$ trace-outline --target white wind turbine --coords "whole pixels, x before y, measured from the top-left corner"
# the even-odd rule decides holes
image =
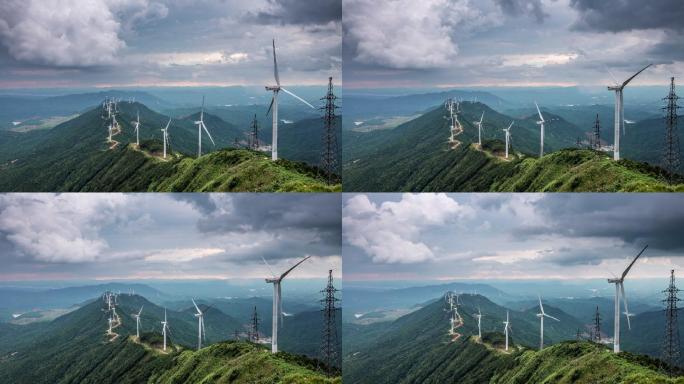
[[[215,144],[203,120],[203,111],[205,99],[203,95],[202,103],[200,119],[199,121],[195,121],[194,124],[198,126],[198,158],[200,157],[202,152],[201,148],[202,138],[202,130],[204,130],[210,139],[213,145],[215,145]]]
[[[477,318],[478,330],[478,337],[481,341],[481,320],[482,316],[479,306],[478,308],[478,313],[473,315]]]
[[[282,309],[281,284],[282,280],[294,269],[312,256],[307,256],[287,270],[278,277],[274,274],[266,260],[262,256],[262,259],[269,269],[274,277],[265,279],[267,283],[273,284],[273,299],[272,322],[272,353],[278,353],[278,335],[279,323],[283,314]]]
[[[139,110],[137,113],[137,120],[133,122],[136,135],[136,145],[139,146],[139,129],[140,123],[139,114]]]
[[[139,341],[140,336],[139,335],[140,321],[140,317],[144,306],[141,306],[141,307],[140,311],[136,314],[131,315],[136,319],[136,336]]]
[[[169,118],[169,120],[165,128],[161,129],[161,130],[163,134],[163,158],[166,158],[168,141],[168,130],[171,120],[171,118]]]
[[[537,103],[535,100],[535,104],[540,120],[536,122],[540,127],[540,156],[541,158],[544,154],[544,125],[545,121],[541,113]]]
[[[608,86],[608,90],[614,91],[615,93],[614,129],[614,160],[620,160],[620,137],[621,131],[624,132],[624,120],[623,97],[623,89],[627,86],[629,82],[646,69],[653,64],[649,64],[640,70],[621,84],[616,81],[614,86]]]
[[[505,350],[508,351],[509,347],[509,334],[510,324],[509,317],[509,313],[507,310],[507,314],[506,321],[503,322],[504,326],[505,326],[504,330],[505,336]]]
[[[543,307],[542,301],[540,296],[539,295],[539,300],[540,312],[535,316],[539,317],[540,321],[540,350],[543,349],[544,345],[544,317],[548,317],[557,321],[561,321],[560,320],[552,316],[545,313]]]
[[[484,111],[483,110],[481,117],[482,118],[478,121],[474,122],[475,126],[476,124],[478,128],[478,144],[481,148],[481,137],[482,125],[484,113]]]
[[[300,97],[286,89],[281,87],[279,78],[274,39],[273,42],[274,75],[276,83],[276,86],[266,86],[265,89],[274,93],[267,113],[272,111],[272,160],[274,161],[278,159],[278,153],[277,149],[278,141],[278,94],[281,90],[297,99],[313,109],[315,109],[315,107]]]
[[[505,157],[507,160],[509,155],[510,139],[510,131],[514,122],[511,122],[511,123],[508,128],[502,130],[505,132]]]
[[[163,340],[163,350],[166,351],[167,343],[167,331],[168,329],[167,312],[165,308],[165,314],[164,321],[161,322],[162,326]]]
[[[205,332],[203,316],[204,316],[203,312],[201,311],[195,302],[193,298],[192,300],[193,304],[198,312],[194,316],[198,318],[198,349],[199,351],[202,347],[202,340],[207,337],[205,337]]]
[[[647,244],[632,261],[622,273],[621,277],[616,277],[608,280],[609,283],[615,284],[615,298],[614,329],[614,353],[620,353],[620,317],[621,313],[620,298],[624,301],[625,310],[624,314],[626,315],[628,325],[628,329],[632,330],[629,318],[631,314],[628,311],[627,301],[624,289],[624,280],[630,270],[637,260],[646,249],[648,246]]]

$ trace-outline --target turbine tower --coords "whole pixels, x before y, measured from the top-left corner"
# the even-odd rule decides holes
[[[167,330],[168,328],[167,313],[165,308],[165,314],[164,321],[161,322],[162,326],[163,340],[163,350],[166,351],[167,343]]]
[[[206,338],[205,335],[204,321],[203,318],[204,315],[195,302],[194,299],[191,299],[193,304],[198,312],[194,316],[198,318],[198,349],[199,351],[202,347],[202,342],[203,338]]]
[[[505,157],[507,160],[509,155],[510,137],[510,131],[514,122],[511,122],[511,123],[508,128],[502,130],[505,132]]]
[[[548,317],[557,321],[561,321],[560,320],[556,318],[545,313],[543,307],[542,301],[540,296],[539,295],[539,300],[540,312],[535,316],[539,317],[540,321],[540,350],[542,350],[544,346],[544,317]]]
[[[265,89],[273,92],[272,99],[268,111],[272,113],[272,160],[274,161],[278,159],[278,153],[277,149],[278,143],[278,95],[280,91],[282,91],[292,96],[313,109],[315,109],[315,107],[300,97],[291,92],[280,85],[275,47],[275,42],[273,39],[273,50],[274,70],[274,74],[276,85],[272,86],[266,86]]]
[[[479,306],[478,309],[478,313],[473,315],[477,318],[478,330],[478,337],[481,341],[481,319],[482,317],[481,312]]]
[[[535,104],[540,120],[536,122],[540,127],[540,156],[541,158],[544,154],[544,125],[545,121],[541,113],[537,103],[535,100]]]
[[[288,274],[298,266],[311,257],[312,256],[308,256],[303,259],[287,270],[278,277],[274,274],[266,260],[262,258],[262,259],[271,272],[274,278],[266,278],[265,282],[273,284],[273,296],[272,331],[272,353],[278,353],[278,331],[280,324],[282,313],[281,282]]]
[[[505,351],[508,351],[509,347],[509,332],[510,326],[509,315],[509,311],[507,311],[507,315],[505,323],[504,321],[503,323],[505,327],[504,329],[505,337]]]
[[[136,319],[136,336],[139,341],[140,338],[139,334],[140,322],[140,318],[143,308],[143,306],[142,305],[140,310],[136,315],[135,312],[132,316]]]
[[[171,118],[170,118],[165,128],[161,129],[161,130],[163,134],[163,158],[166,158],[168,141],[168,130],[171,120]]]
[[[139,110],[137,113],[137,120],[133,122],[136,135],[136,144],[139,148],[139,129],[140,123],[139,114]]]
[[[484,112],[483,110],[481,117],[482,118],[478,121],[474,122],[475,126],[476,124],[478,128],[478,144],[480,147],[480,149],[482,145],[481,140],[482,123],[483,121]]]
[[[624,134],[624,121],[623,98],[623,89],[627,86],[629,82],[646,69],[653,64],[649,64],[640,70],[621,84],[616,83],[614,86],[608,86],[608,90],[615,91],[614,134],[614,160],[620,160],[620,138],[621,130]]]
[[[624,280],[630,270],[637,260],[646,249],[648,246],[647,244],[637,255],[627,267],[619,278],[617,277],[608,280],[609,283],[615,284],[615,296],[614,327],[614,336],[613,340],[614,344],[614,353],[620,353],[620,318],[621,312],[620,299],[624,300],[625,310],[624,314],[626,315],[628,325],[628,329],[631,329],[630,319],[629,318],[631,314],[628,311],[627,300],[624,291]]]
[[[204,130],[210,139],[213,145],[215,145],[215,144],[212,137],[209,132],[203,120],[203,111],[205,99],[203,95],[202,103],[201,112],[199,121],[195,121],[194,124],[198,126],[198,159],[201,155],[201,151],[202,152],[201,148],[202,140],[202,130]]]

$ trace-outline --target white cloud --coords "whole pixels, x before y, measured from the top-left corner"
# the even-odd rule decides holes
[[[148,254],[143,258],[147,261],[168,262],[176,263],[181,262],[187,262],[193,260],[221,254],[225,252],[225,250],[220,248],[178,248],[174,249],[164,249]]]
[[[414,263],[423,262],[435,259],[434,251],[423,242],[419,240],[420,235],[433,226],[444,225],[451,221],[458,219],[467,219],[473,215],[473,210],[460,204],[445,194],[403,194],[399,202],[385,202],[379,205],[372,203],[366,195],[357,195],[349,199],[344,206],[343,217],[343,234],[349,243],[362,249],[377,263]]]
[[[470,0],[428,0],[422,1],[400,0],[390,1],[350,0],[345,2],[345,16],[343,20],[346,36],[356,43],[356,60],[361,63],[376,64],[392,68],[437,68],[446,67],[452,64],[459,51],[457,43],[453,38],[453,34],[457,32],[467,33],[467,31],[486,25],[496,24],[497,15],[493,13],[486,15],[472,5]]]
[[[0,6],[0,42],[6,46],[11,56],[20,61],[50,65],[83,67],[113,63],[116,59],[117,53],[127,45],[119,35],[124,28],[147,20],[166,17],[168,11],[164,5],[146,0],[93,0],[89,1],[69,0],[4,0]]]
[[[31,194],[8,194],[0,196],[0,206],[6,206],[0,213],[0,231],[5,232],[7,240],[14,244],[25,256],[44,262],[85,262],[94,261],[100,253],[108,248],[108,243],[99,236],[98,231],[103,226],[116,220],[118,216],[118,209],[125,206],[125,196],[116,194],[98,195],[87,194],[71,195]],[[77,199],[79,204],[71,204]]]

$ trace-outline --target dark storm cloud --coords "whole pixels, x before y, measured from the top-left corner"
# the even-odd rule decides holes
[[[544,12],[543,6],[540,0],[495,0],[496,3],[506,15],[513,16],[530,15],[534,17],[538,23],[542,23],[549,15]]]
[[[286,24],[301,25],[324,24],[331,22],[341,22],[342,18],[342,0],[269,0],[268,9],[259,11],[255,14],[249,14],[249,17],[263,24]]]
[[[652,1],[632,0],[610,1],[580,0],[571,0],[570,6],[578,11],[578,18],[574,25],[574,29],[595,31],[616,32],[644,29],[663,29],[684,30],[684,8],[681,0],[658,0]]]
[[[269,195],[268,199],[263,198],[263,194],[238,194],[231,197],[231,209],[218,213],[213,213],[199,221],[198,226],[201,232],[228,232],[243,233],[262,230],[271,231],[301,231],[319,234],[327,244],[341,244],[341,230],[340,226],[341,218],[341,197],[336,194],[310,194],[306,195],[280,194]]]
[[[650,199],[637,198],[640,196],[629,196],[619,199],[588,199],[581,196],[570,195],[562,199],[552,198],[540,200],[536,206],[546,216],[546,222],[542,225],[520,227],[514,232],[519,236],[533,236],[559,234],[568,237],[591,237],[620,239],[639,248],[647,244],[652,248],[668,251],[684,251],[684,239],[681,235],[684,224],[684,206],[680,197],[675,195],[655,195]]]

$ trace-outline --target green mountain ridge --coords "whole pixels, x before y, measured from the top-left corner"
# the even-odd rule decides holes
[[[122,103],[120,117],[122,133],[113,138],[121,143],[110,150],[106,140],[106,129],[99,109],[94,109],[45,133],[38,143],[33,146],[10,148],[0,158],[0,190],[45,192],[60,191],[203,191],[339,191],[340,186],[327,186],[316,169],[305,164],[282,159],[272,163],[266,154],[243,149],[226,148],[210,152],[199,158],[182,154],[196,152],[197,134],[193,115],[181,120],[173,120],[170,129],[170,149],[168,159],[162,159],[158,129],[169,120],[137,103]],[[240,132],[230,125],[211,115],[205,115],[208,127],[212,132],[218,147],[229,145]],[[139,150],[134,143],[135,139],[130,120],[139,110],[142,124],[140,131],[141,145]],[[214,149],[207,135],[203,135],[203,150]]]
[[[305,357],[283,352],[273,355],[266,346],[240,341],[223,341],[232,335],[233,329],[244,327],[241,323],[214,308],[205,308],[207,342],[212,343],[199,351],[195,351],[197,339],[197,321],[192,311],[166,311],[170,327],[167,353],[161,350],[160,322],[164,315],[164,309],[137,295],[119,295],[117,311],[122,324],[112,330],[119,336],[111,340],[106,334],[108,313],[103,310],[103,301],[99,298],[74,311],[49,322],[20,326],[0,323],[0,383],[183,383],[206,382],[263,383],[340,383],[340,378],[326,379],[318,370],[320,363]],[[135,340],[135,320],[130,314],[135,313],[144,305],[141,321],[141,341]]]
[[[440,107],[387,132],[351,133],[345,132],[345,145],[343,173],[345,191],[383,192],[388,191],[439,192],[450,191],[474,192],[480,191],[534,192],[575,191],[684,191],[681,177],[676,185],[667,185],[662,169],[627,159],[614,163],[607,154],[585,149],[569,148],[582,131],[559,117],[546,113],[547,123],[546,155],[541,158],[531,154],[538,152],[538,128],[533,115],[515,122],[512,131],[512,158],[506,161],[500,154],[503,148],[501,127],[507,126],[513,119],[492,110],[480,103],[462,103],[463,112],[460,119],[465,131],[455,138],[463,143],[457,149],[450,149],[447,142],[449,131],[444,108]],[[472,122],[485,110],[483,151],[475,146],[477,130]]]
[[[366,326],[344,324],[344,356],[343,371],[345,383],[562,383],[682,383],[684,378],[670,379],[659,371],[659,362],[648,357],[624,352],[616,356],[605,346],[586,341],[563,341],[574,338],[573,329],[585,326],[580,321],[550,305],[545,305],[545,311],[562,321],[545,320],[545,349],[538,351],[539,325],[535,307],[522,311],[509,311],[511,321],[510,348],[507,353],[503,348],[503,321],[506,316],[506,309],[479,295],[459,295],[459,311],[464,323],[455,330],[461,337],[453,338],[448,335],[450,314],[445,300],[440,298],[411,313],[391,322],[377,323]],[[482,342],[477,337],[477,319],[472,315],[478,308],[482,311]]]

